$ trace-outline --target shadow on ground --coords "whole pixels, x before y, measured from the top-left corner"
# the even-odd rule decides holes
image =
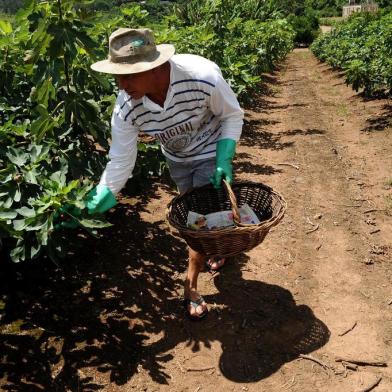
[[[297,305],[290,291],[278,286],[259,281],[242,279],[241,267],[250,259],[245,255],[241,255],[234,260],[229,270],[214,280],[219,294],[207,298],[207,302],[221,303],[226,306],[225,310],[219,313],[220,318],[226,323],[225,333],[218,337],[222,344],[223,353],[218,364],[223,375],[234,382],[253,382],[267,377],[274,373],[284,364],[297,358],[301,354],[309,353],[323,346],[328,342],[330,333],[327,327],[321,320],[317,319],[310,308],[305,305]],[[261,261],[252,260],[257,263]]]
[[[108,382],[123,386],[142,366],[157,384],[167,384],[170,378],[164,365],[174,357],[170,352],[182,342],[187,342],[195,353],[202,344],[209,347],[213,341],[219,341],[224,349],[219,364],[222,374],[233,381],[242,382],[260,380],[278,370],[283,364],[320,347],[328,341],[329,331],[306,305],[297,306],[290,292],[284,288],[262,282],[242,279],[241,270],[249,258],[244,255],[234,258],[214,281],[220,293],[205,297],[209,303],[224,304],[222,311],[212,310],[204,323],[191,323],[184,316],[179,295],[182,290],[182,275],[185,269],[186,249],[184,242],[168,234],[166,223],[162,221],[148,222],[140,218],[140,212],[145,210],[147,200],[158,196],[156,186],[134,205],[120,204],[108,217],[115,225],[105,231],[102,238],[84,238],[84,233],[67,233],[69,241],[80,245],[72,250],[74,254],[58,266],[44,260],[2,268],[0,296],[0,386],[3,391],[84,391],[103,390]]]
[[[249,154],[243,153],[236,154],[236,158],[234,163],[235,173],[244,173],[262,175],[271,175],[282,172],[282,170],[276,168],[270,165],[259,164],[255,164],[252,162],[252,158]]]
[[[256,146],[262,149],[281,150],[294,146],[295,141],[282,141],[281,139],[285,137],[295,136],[299,136],[320,135],[325,134],[326,130],[312,128],[306,129],[295,129],[278,132],[272,132],[265,130],[265,125],[269,125],[263,120],[259,119],[244,120],[244,125],[241,140],[241,145],[252,147]]]
[[[186,251],[184,243],[169,235],[164,222],[149,223],[140,219],[140,213],[144,211],[148,199],[158,197],[156,189],[144,194],[134,206],[120,205],[108,216],[114,226],[104,231],[101,239],[95,239],[73,231],[66,234],[70,242],[75,244],[69,257],[58,267],[47,260],[34,261],[21,266],[9,265],[0,272],[0,389],[6,391],[83,391],[100,390],[105,386],[93,383],[91,373],[107,373],[111,382],[122,386],[136,371],[138,365],[145,366],[155,381],[164,383],[166,379],[154,358],[154,351],[144,347],[144,342],[166,329],[164,319],[170,317],[173,309],[178,310],[178,298],[173,303],[168,299],[182,285],[181,273],[185,269]]]
[[[384,105],[383,110],[383,112],[376,116],[367,119],[367,126],[363,129],[360,131],[365,132],[372,132],[383,131],[387,129],[388,128],[392,127],[392,105]]]

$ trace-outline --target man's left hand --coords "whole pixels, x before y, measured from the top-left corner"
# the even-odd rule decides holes
[[[232,139],[222,139],[217,142],[216,159],[216,168],[213,174],[210,178],[210,182],[213,184],[214,188],[219,189],[221,185],[222,180],[225,179],[229,183],[231,183],[233,178],[232,161],[234,157],[236,145],[236,141]]]

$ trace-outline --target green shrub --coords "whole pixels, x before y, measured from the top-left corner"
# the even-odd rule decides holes
[[[108,148],[109,122],[115,97],[113,82],[89,70],[92,59],[106,56],[106,48],[97,44],[107,38],[105,30],[93,29],[99,40],[93,40],[89,32],[90,24],[82,22],[72,0],[64,0],[60,2],[42,3],[31,0],[26,3],[26,8],[18,13],[15,28],[7,21],[0,21],[0,48],[4,56],[0,57],[0,236],[10,249],[10,255],[14,262],[38,257],[44,246],[52,257],[62,254],[63,244],[56,232],[54,219],[61,206],[68,204],[83,209],[85,196],[103,169],[107,158],[95,148],[97,142],[104,148]],[[82,215],[80,222],[87,230],[108,225]]]
[[[364,93],[369,96],[385,91],[390,94],[392,91],[392,12],[381,12],[378,14],[357,14],[350,17],[347,21],[339,23],[331,33],[321,36],[316,40],[312,46],[312,51],[321,61],[325,61],[335,69],[341,69],[345,71],[346,83],[352,85],[354,90],[364,89]]]
[[[194,53],[210,58],[221,66],[225,76],[242,102],[257,88],[261,72],[270,71],[293,47],[293,29],[285,19],[278,19],[273,7],[264,7],[260,1],[249,0],[239,3],[233,0],[221,1],[192,1],[176,15],[170,15],[160,20],[149,17],[148,12],[137,5],[125,4],[108,12],[95,10],[89,1],[62,0],[46,2],[27,0],[25,8],[17,14],[15,26],[5,20],[0,20],[0,153],[0,242],[5,243],[14,262],[35,258],[45,249],[52,258],[63,254],[65,244],[55,225],[55,219],[60,207],[66,204],[83,209],[86,195],[100,176],[106,163],[106,157],[102,150],[107,150],[110,133],[110,119],[117,90],[113,79],[90,70],[90,63],[107,56],[108,36],[119,26],[148,26],[154,29],[158,41],[174,43],[178,52]],[[162,174],[163,161],[157,146],[140,143],[138,165],[134,175]],[[82,214],[79,219],[82,226],[91,233],[94,228],[105,227],[106,223]],[[104,9],[106,3],[101,1],[98,6]],[[258,19],[251,19],[252,12]]]
[[[295,32],[295,36],[294,41],[297,46],[301,46],[303,45],[308,46],[315,40],[319,33],[319,22],[317,18],[314,13],[310,12],[306,14],[298,16],[293,14],[289,15],[288,18],[289,23],[292,25]]]

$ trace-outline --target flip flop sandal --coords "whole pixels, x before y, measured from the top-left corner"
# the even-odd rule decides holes
[[[225,266],[225,258],[219,257],[221,258],[214,259],[216,258],[211,258],[206,261],[206,267],[207,271],[211,273],[215,273]],[[212,264],[215,263],[217,264],[217,268],[212,268]]]
[[[201,296],[195,301],[194,301],[188,298],[184,299],[184,305],[186,312],[187,317],[192,321],[196,321],[200,320],[205,317],[208,313],[208,308],[207,308],[201,313],[197,313],[196,310],[197,307],[202,305],[205,301],[203,297]],[[196,313],[191,315],[188,309],[189,305],[190,305],[194,308]]]

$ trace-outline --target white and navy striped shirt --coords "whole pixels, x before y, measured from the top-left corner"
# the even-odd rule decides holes
[[[238,141],[241,134],[243,119],[243,113],[231,88],[223,78],[219,67],[214,63],[200,56],[185,54],[173,56],[169,61],[171,66],[169,87],[163,108],[152,101],[146,96],[135,101],[122,89],[118,95],[112,118],[112,139],[109,155],[110,159],[102,176],[100,183],[109,187],[114,194],[118,193],[132,173],[135,163],[137,152],[137,136],[140,131],[154,137],[160,142],[163,154],[170,160],[180,162],[211,158],[216,155],[216,142],[221,139],[229,138]]]

